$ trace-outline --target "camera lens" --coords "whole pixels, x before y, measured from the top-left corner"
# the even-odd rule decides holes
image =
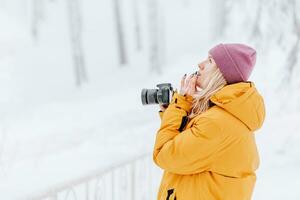
[[[158,89],[143,89],[141,93],[141,97],[142,103],[143,105],[154,104],[158,104],[157,97],[157,93]]]
[[[173,88],[171,84],[169,83],[160,83],[162,84],[157,84],[157,87],[160,89],[142,89],[141,96],[141,100],[143,105],[156,104],[169,104],[172,94]]]
[[[147,89],[142,89],[141,96],[142,103],[143,105],[147,105],[148,104],[147,97]]]

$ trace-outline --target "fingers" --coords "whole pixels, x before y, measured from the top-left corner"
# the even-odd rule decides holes
[[[190,81],[189,85],[191,86],[195,86],[197,78],[197,76],[195,73],[194,75]]]
[[[186,87],[188,87],[192,84],[196,82],[197,75],[196,77],[195,74],[191,74],[187,79],[186,82]]]
[[[189,94],[193,94],[195,92],[196,86],[197,75],[194,75],[189,82],[188,87],[188,92]]]
[[[165,105],[161,104],[159,104],[159,106],[161,110],[161,111],[165,111],[168,107],[170,105],[166,104],[168,105],[163,104]]]
[[[191,74],[191,76],[190,74],[186,80],[186,83],[188,86],[189,82],[193,76],[193,74]]]
[[[185,82],[186,76],[187,74],[186,74],[182,77],[181,82],[181,86],[182,88],[185,84]]]
[[[181,85],[180,94],[184,95],[185,94],[192,94],[194,93],[196,89],[196,85],[197,75],[198,74],[194,73],[192,74],[187,77],[186,78],[186,73],[181,80]]]

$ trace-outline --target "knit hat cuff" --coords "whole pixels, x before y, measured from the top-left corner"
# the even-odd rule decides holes
[[[220,44],[209,50],[209,52],[212,56],[221,72],[226,80],[228,84],[241,81],[241,80],[246,81],[246,80],[238,69],[230,54],[227,50],[225,46],[222,44]]]

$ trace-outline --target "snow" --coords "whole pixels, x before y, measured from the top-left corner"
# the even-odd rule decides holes
[[[90,0],[80,1],[83,19],[83,45],[88,73],[88,82],[78,88],[75,84],[66,1],[44,1],[43,17],[38,27],[38,36],[35,40],[31,35],[32,18],[31,14],[32,0],[15,0],[13,1],[0,1],[0,85],[1,92],[0,103],[0,199],[11,200],[31,197],[86,176],[92,176],[111,168],[130,161],[140,156],[147,155],[150,160],[156,132],[160,122],[157,105],[142,106],[140,96],[141,88],[154,88],[157,83],[170,82],[178,89],[180,77],[185,73],[191,73],[197,69],[196,64],[207,56],[207,50],[213,45],[220,42],[244,42],[255,46],[256,42],[249,39],[240,29],[243,25],[243,19],[237,11],[233,10],[230,20],[232,31],[217,39],[213,39],[213,22],[212,5],[208,1],[201,3],[194,1],[166,1],[159,4],[162,14],[165,39],[161,41],[165,52],[163,56],[165,62],[160,75],[149,71],[149,40],[147,6],[147,1],[138,1],[142,41],[142,51],[136,52],[135,43],[132,3],[121,3],[129,64],[118,67],[118,57],[112,1],[106,0],[95,2]],[[297,126],[300,118],[299,96],[297,91],[299,86],[296,81],[288,88],[280,82],[286,61],[287,51],[273,43],[258,45],[258,62],[251,78],[265,99],[267,115],[263,128],[256,132],[257,142],[261,158],[253,199],[300,199],[300,192],[296,189],[299,184],[300,151],[299,147],[300,139]],[[147,167],[156,169],[157,174],[153,177],[154,187],[158,189],[160,178],[159,170],[151,161]],[[289,45],[295,40],[289,39]],[[155,197],[155,188],[151,195]],[[247,3],[248,7],[255,6]]]
[[[268,112],[269,116],[266,119],[264,127],[257,133],[257,141],[261,159],[260,167],[257,172],[257,177],[258,177],[254,194],[254,199],[262,199],[266,198],[271,199],[280,199],[284,198],[289,199],[299,199],[300,195],[296,188],[299,184],[299,166],[300,162],[299,158],[300,154],[299,145],[300,137],[297,130],[299,130],[298,125],[300,117],[299,111],[294,113],[273,115],[274,117],[270,116],[270,112]]]

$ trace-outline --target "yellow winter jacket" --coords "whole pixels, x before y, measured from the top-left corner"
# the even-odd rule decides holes
[[[158,200],[250,200],[253,191],[256,179],[255,171],[258,167],[259,163],[259,157],[255,141],[254,131],[261,127],[265,118],[265,108],[263,99],[255,87],[253,82],[247,81],[226,85],[212,96],[210,100],[213,104],[208,110],[188,121],[186,117],[191,110],[193,97],[188,95],[183,96],[174,91],[170,106],[163,112],[159,112],[161,119],[161,124],[159,130],[157,131],[155,144],[153,152],[153,160],[164,171],[157,197]]]

